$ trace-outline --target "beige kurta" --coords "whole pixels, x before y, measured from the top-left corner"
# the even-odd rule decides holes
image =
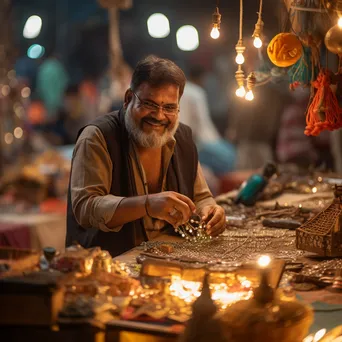
[[[106,225],[113,216],[123,197],[117,196],[110,194],[110,190],[112,181],[112,173],[113,165],[107,147],[105,140],[99,128],[91,125],[86,127],[81,134],[74,148],[71,181],[71,199],[73,211],[76,219],[79,224],[85,228],[94,227],[107,232],[110,231],[116,232],[120,230],[122,226],[111,228]],[[194,202],[199,213],[204,206],[216,204],[204,178],[200,164],[199,164],[194,186]],[[132,163],[135,182],[138,196],[148,194],[148,188],[145,173],[141,163],[134,143],[130,140],[129,153]],[[152,219],[146,215],[143,219],[145,230],[149,239],[155,238],[162,234],[161,229],[165,226],[165,222],[160,220]],[[163,161],[162,165],[163,169],[162,191],[166,191],[166,173],[177,141],[173,140],[163,147],[162,152]],[[143,240],[143,236],[136,236],[136,245],[140,244]]]

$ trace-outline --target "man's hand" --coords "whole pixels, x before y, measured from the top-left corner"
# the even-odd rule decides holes
[[[201,212],[201,216],[202,220],[206,222],[207,226],[207,233],[212,236],[214,237],[219,235],[224,232],[226,226],[225,223],[225,214],[224,210],[221,206],[217,205],[209,205],[205,207],[204,207]]]
[[[195,204],[187,197],[183,195],[176,192],[168,191],[155,194],[148,195],[146,204],[147,214],[151,217],[166,221],[175,227],[177,227],[187,222],[192,214],[196,209]]]

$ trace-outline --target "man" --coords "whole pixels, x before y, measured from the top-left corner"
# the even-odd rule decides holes
[[[169,60],[150,56],[138,63],[133,75],[130,88],[125,93],[124,104],[121,110],[100,117],[80,131],[73,157],[68,203],[68,215],[66,244],[70,245],[75,240],[85,247],[99,246],[107,250],[114,256],[122,253],[146,240],[155,238],[167,232],[171,225],[175,227],[185,223],[195,211],[207,222],[208,234],[216,236],[223,232],[225,219],[224,210],[215,203],[205,181],[198,161],[196,148],[192,140],[191,131],[189,127],[179,123],[179,101],[184,89],[185,77],[181,69]]]

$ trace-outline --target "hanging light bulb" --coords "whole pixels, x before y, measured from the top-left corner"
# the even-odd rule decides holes
[[[213,25],[213,27],[210,34],[211,38],[215,39],[219,38],[220,34],[220,32],[217,26],[218,25]]]
[[[263,0],[260,0],[260,5],[258,15],[258,19],[256,25],[255,23],[255,28],[252,36],[254,39],[253,43],[254,47],[258,48],[258,49],[262,47],[262,40],[261,40],[263,29],[264,24],[262,20],[262,12]]]
[[[262,39],[261,41],[260,37],[255,37],[253,43],[254,47],[259,48],[263,47],[262,46]]]
[[[220,29],[221,17],[221,13],[220,15],[219,10],[218,5],[212,15],[212,29],[210,34],[211,38],[215,39],[219,38],[220,34]]]
[[[242,65],[245,61],[245,59],[242,53],[240,52],[238,53],[237,54],[237,55],[235,59],[235,62],[240,65]]]
[[[338,25],[341,29],[342,27],[342,18],[341,16],[338,20]]]
[[[250,90],[246,93],[245,98],[246,100],[251,101],[254,99],[254,95],[252,90]]]
[[[245,88],[243,88],[245,87],[241,85],[236,91],[235,93],[237,97],[243,98],[245,96],[246,92]]]

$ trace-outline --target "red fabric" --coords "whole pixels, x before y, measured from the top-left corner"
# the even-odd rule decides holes
[[[28,226],[8,223],[0,223],[0,246],[20,248],[31,248],[30,237],[30,231]]]

